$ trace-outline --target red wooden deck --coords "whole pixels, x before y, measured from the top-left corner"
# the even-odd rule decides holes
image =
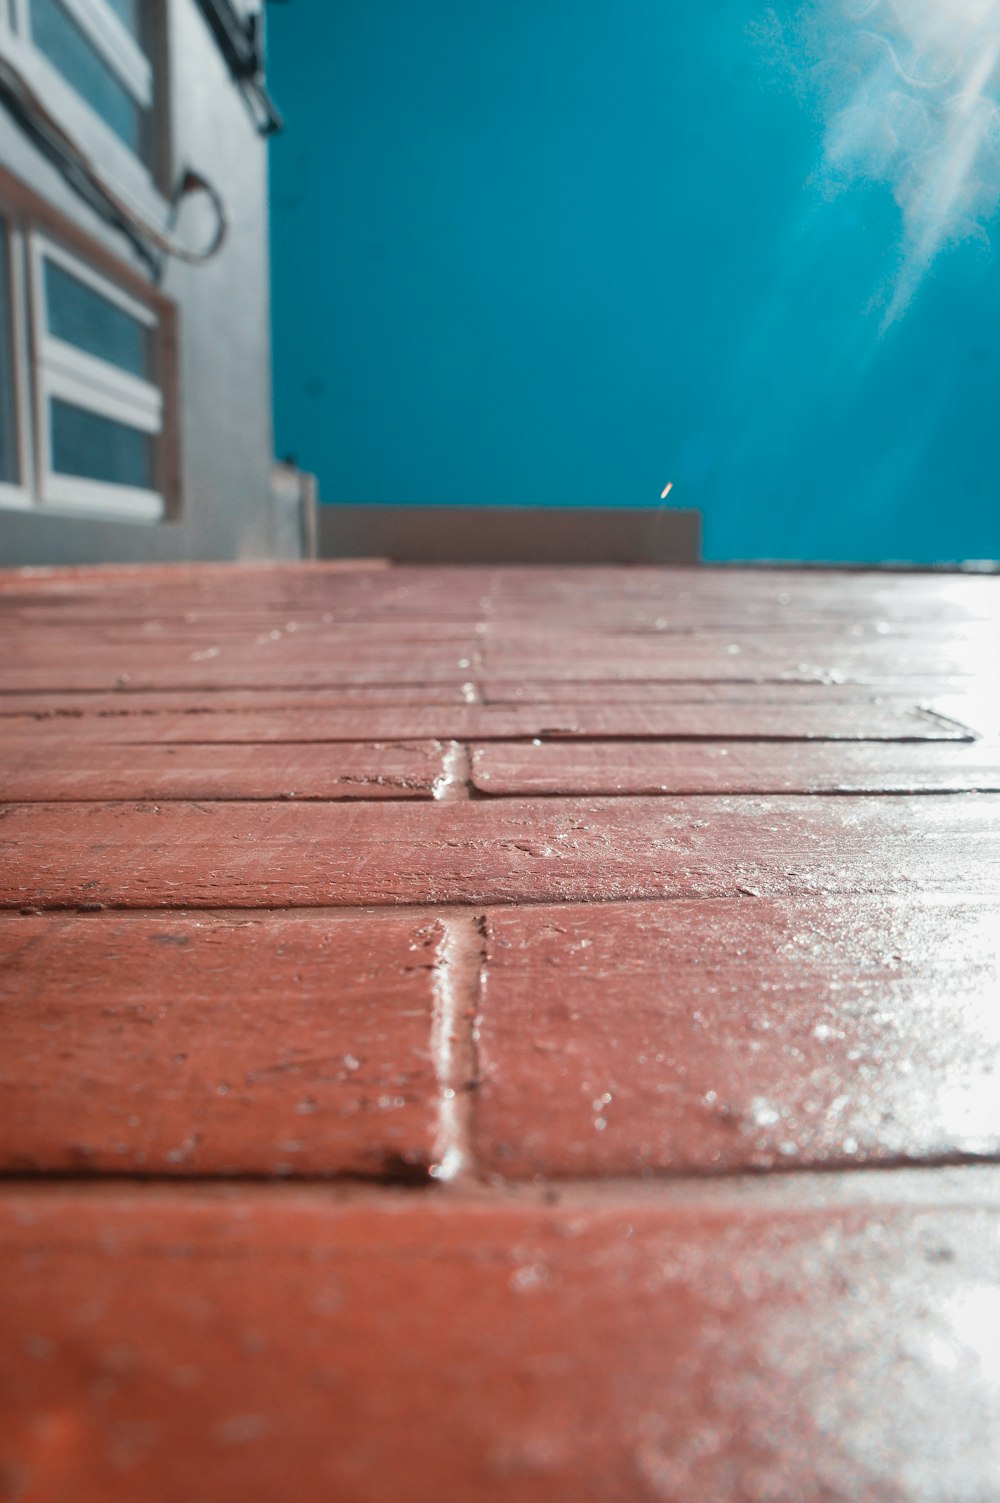
[[[27,1503],[426,1503],[537,1499],[549,1503],[994,1503],[1000,1495],[1000,726],[996,690],[1000,580],[983,577],[752,570],[318,567],[40,571],[0,576],[0,1163],[0,1498]]]

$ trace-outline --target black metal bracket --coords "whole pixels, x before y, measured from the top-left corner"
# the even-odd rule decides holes
[[[199,7],[212,33],[234,81],[239,84],[250,105],[258,130],[265,135],[275,134],[283,128],[283,119],[267,89],[265,79],[264,29],[262,16],[240,17],[231,0],[198,0]]]

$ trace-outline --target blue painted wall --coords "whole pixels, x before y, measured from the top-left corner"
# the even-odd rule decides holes
[[[706,557],[925,561],[1000,556],[1000,455],[997,390],[1000,271],[980,233],[939,254],[904,312],[884,330],[888,286],[901,258],[901,214],[889,185],[870,172],[843,173],[835,186],[823,164],[830,108],[809,86],[825,59],[788,59],[795,7],[720,0],[345,0],[298,0],[269,8],[272,85],[289,123],[273,149],[273,296],[277,447],[319,474],[324,501],[654,506],[667,479],[676,485],[670,501],[704,511]]]

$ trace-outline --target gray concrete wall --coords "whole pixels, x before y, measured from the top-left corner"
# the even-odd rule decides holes
[[[157,524],[116,522],[0,510],[0,563],[8,565],[80,562],[288,557],[294,534],[282,522],[273,500],[266,143],[256,134],[243,98],[233,83],[193,0],[166,0],[169,127],[172,145],[164,176],[172,181],[188,166],[212,181],[223,195],[230,221],[228,241],[220,254],[204,267],[168,262],[160,289],[179,304],[180,420],[182,499],[178,519]],[[123,239],[85,208],[0,109],[0,161],[120,258],[142,268]],[[210,216],[192,200],[179,223],[180,233],[196,245],[211,232]]]

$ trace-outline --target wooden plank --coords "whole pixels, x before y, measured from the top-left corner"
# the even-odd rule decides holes
[[[200,563],[186,567],[142,565],[131,571],[101,568],[0,573],[0,609],[45,603],[60,610],[83,612],[105,617],[117,614],[148,615],[152,598],[163,611],[218,610],[222,602],[230,609],[295,611],[301,609],[332,610],[370,616],[420,616],[437,621],[476,613],[496,571],[465,568],[418,570],[375,568],[336,568],[327,563],[264,567],[229,564],[218,566]]]
[[[255,636],[216,634],[181,639],[136,641],[133,631],[104,639],[79,631],[34,631],[13,636],[0,671],[0,691],[147,689],[223,687],[300,687],[360,683],[461,681],[478,673],[494,679],[557,680],[728,681],[769,680],[818,683],[873,678],[980,677],[993,669],[998,645],[997,627],[973,627],[949,633],[910,633],[896,637],[856,637],[849,632],[744,634],[730,640],[724,632],[615,636],[593,632],[492,633],[439,640],[417,640],[410,630],[381,635],[334,628],[293,634],[264,631]]]
[[[715,703],[729,705],[774,705],[788,708],[801,705],[857,704],[913,704],[916,696],[922,704],[935,702],[940,698],[993,697],[993,679],[983,679],[970,684],[969,678],[921,676],[918,683],[889,674],[877,679],[830,682],[775,680],[752,681],[680,680],[545,680],[477,678],[477,686],[484,703],[492,705],[557,704],[578,705]],[[31,696],[4,695],[0,700],[0,715],[9,710],[32,709]],[[63,696],[59,703],[71,701],[75,696]]]
[[[916,797],[818,797],[487,800],[447,803],[22,804],[5,806],[0,824],[0,904],[11,907],[65,905],[288,907],[438,903],[604,901],[668,897],[919,891],[994,893],[1000,885],[1000,796],[982,793],[973,800],[931,795]]]
[[[159,799],[431,799],[445,777],[444,750],[438,741],[385,743],[160,745],[109,745],[93,741],[73,742],[39,738],[0,743],[0,801]]]
[[[499,622],[520,622],[547,615],[553,619],[610,623],[656,629],[661,621],[668,627],[697,629],[704,624],[742,626],[760,623],[910,623],[946,628],[966,620],[1000,620],[1000,578],[954,574],[890,573],[884,570],[832,570],[747,566],[735,568],[706,567],[695,570],[662,569],[498,570],[490,588],[492,617]]]
[[[947,641],[971,649],[983,649],[996,641],[997,619],[948,622],[946,627],[934,622],[888,622],[871,619],[814,621],[799,612],[783,621],[753,621],[737,628],[711,616],[695,621],[662,619],[645,624],[622,627],[600,618],[565,619],[552,607],[533,618],[502,618],[491,612],[474,629],[488,648],[559,657],[570,655],[576,642],[589,649],[651,659],[680,655],[701,644],[733,654],[783,652],[797,643],[811,653],[826,647],[861,650],[882,647],[891,652],[916,653]]]
[[[103,914],[0,917],[0,1010],[4,1039],[0,1070],[0,1172],[195,1175],[425,1175],[434,1158],[440,1095],[430,1048],[442,927],[432,919],[383,913],[376,917],[330,913],[270,914]]]
[[[294,688],[375,683],[465,683],[473,664],[473,648],[450,643],[436,644],[377,643],[364,647],[336,643],[299,645],[296,640],[294,650],[279,651],[280,642],[226,649],[213,642],[203,648],[129,647],[85,647],[77,651],[43,642],[34,653],[11,653],[0,666],[0,692],[55,691],[109,691],[117,688],[144,689]]]
[[[487,923],[488,986],[477,1027],[481,1078],[475,1113],[477,1163],[509,1177],[735,1172],[1000,1157],[1000,979],[997,964],[1000,898],[928,896],[918,892],[892,897],[853,894],[821,899],[758,899],[492,910]]]
[[[206,713],[206,696],[199,707],[180,713],[60,716],[51,718],[6,717],[0,725],[0,744],[12,746],[26,739],[34,744],[57,738],[72,746],[90,741],[108,744],[263,743],[394,741],[400,739],[476,740],[525,738],[556,739],[626,738],[671,739],[885,741],[965,741],[976,735],[969,725],[905,701],[885,704],[805,703],[793,706],[699,702],[672,704],[447,705],[357,706],[335,709],[246,711],[238,713]],[[976,712],[978,700],[967,707]]]
[[[466,704],[568,706],[571,711],[579,706],[711,704],[817,708],[837,704],[914,709],[917,697],[920,705],[962,704],[970,721],[995,707],[992,682],[953,678],[919,680],[919,684],[887,678],[879,682],[822,684],[813,682],[617,681],[480,681],[416,683],[362,683],[309,688],[178,690],[129,690],[127,686],[108,691],[32,691],[0,693],[0,717],[32,717],[202,712],[331,709],[378,706]]]
[[[995,625],[958,628],[946,634],[914,631],[885,636],[799,630],[786,633],[660,633],[617,636],[596,631],[502,631],[495,627],[483,634],[450,634],[442,640],[424,640],[413,625],[403,632],[398,626],[382,632],[330,626],[318,631],[195,634],[187,639],[138,639],[134,630],[95,636],[85,631],[23,631],[8,638],[9,654],[0,666],[0,691],[61,690],[68,688],[195,688],[214,683],[225,687],[357,683],[366,674],[378,682],[434,682],[481,664],[484,675],[499,679],[664,679],[670,681],[777,679],[805,682],[892,675],[896,677],[982,675],[992,669],[999,644]]]
[[[672,742],[629,741],[524,743],[496,742],[472,747],[472,783],[479,792],[495,796],[528,795],[606,795],[806,793],[896,793],[1000,791],[1000,744],[996,740],[971,742],[882,742],[694,741]]]
[[[786,1181],[787,1194],[654,1202],[636,1193],[606,1202],[570,1194],[554,1207],[499,1199],[488,1205],[408,1194],[340,1198],[314,1190],[247,1189],[240,1195],[173,1190],[7,1191],[0,1199],[0,1311],[6,1338],[0,1351],[0,1439],[13,1497],[93,1503],[175,1503],[179,1498],[241,1503],[312,1497],[409,1503],[444,1497],[485,1503],[695,1499],[989,1500],[995,1494],[1000,1388],[993,1380],[1000,1213],[969,1181],[938,1205],[907,1176],[880,1176],[877,1196],[838,1196],[828,1179]]]
[[[242,565],[80,570],[0,572],[0,611],[46,606],[54,611],[84,613],[95,619],[128,614],[138,618],[148,615],[152,595],[161,611],[331,611],[371,616],[443,619],[486,612],[501,624],[543,619],[656,630],[661,620],[672,630],[712,625],[877,623],[931,625],[945,629],[965,621],[1000,619],[1000,580],[994,577],[759,567],[683,569],[659,568],[441,568],[413,567],[338,569],[328,564],[264,568]]]
[[[281,710],[333,710],[357,707],[418,705],[462,705],[479,699],[474,683],[466,682],[383,684],[364,683],[300,689],[230,689],[129,691],[126,687],[110,691],[0,692],[0,718],[31,716],[37,718],[131,715],[211,713]]]
[[[913,633],[894,638],[875,636],[867,639],[849,634],[800,630],[782,634],[706,634],[611,637],[590,631],[559,636],[551,631],[519,639],[510,632],[483,637],[483,677],[496,679],[555,680],[743,680],[833,681],[892,675],[895,679],[984,675],[996,664],[998,629],[993,624],[967,628],[967,640],[959,633]]]
[[[385,637],[398,628],[400,615],[359,609],[349,603],[306,601],[273,601],[258,603],[238,599],[229,603],[199,601],[191,608],[158,592],[121,602],[108,601],[66,602],[24,601],[8,609],[0,595],[0,617],[12,631],[36,630],[55,631],[81,630],[103,637],[111,634],[124,641],[128,632],[141,639],[150,633],[155,638],[186,638],[219,632],[224,634],[243,633],[253,636],[273,630],[292,633],[345,628]],[[451,638],[471,633],[485,615],[471,606],[456,614],[444,609],[439,615],[413,614],[411,620],[416,636],[431,639]]]
[[[257,654],[257,648],[277,657],[318,649],[356,647],[363,652],[384,649],[391,652],[401,647],[399,621],[377,619],[361,622],[348,617],[338,620],[329,613],[307,613],[291,618],[284,612],[254,616],[232,609],[207,621],[190,612],[181,617],[164,617],[158,612],[136,620],[122,620],[117,617],[94,622],[83,619],[42,623],[6,620],[5,637],[15,651],[43,656],[48,652],[67,652],[78,658],[98,658],[130,649],[158,659],[172,653],[180,658],[217,647],[219,655]],[[434,621],[418,618],[407,624],[407,642],[467,651],[485,626],[474,622]]]

